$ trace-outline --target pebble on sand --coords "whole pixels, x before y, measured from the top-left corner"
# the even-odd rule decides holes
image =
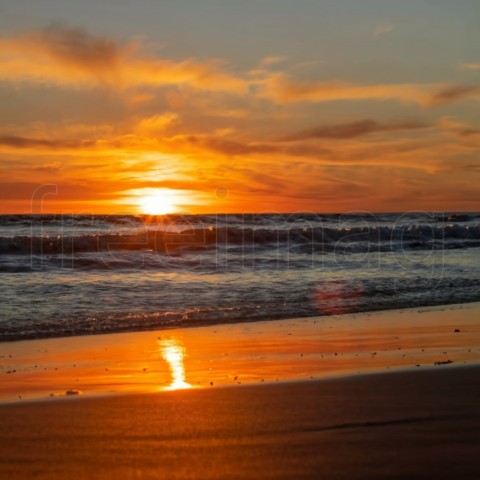
[[[451,360],[448,360],[444,361],[438,361],[434,362],[434,365],[443,365],[453,363],[453,361]]]
[[[70,389],[65,392],[65,395],[70,396],[77,396],[81,394],[82,393],[78,390],[74,389]]]

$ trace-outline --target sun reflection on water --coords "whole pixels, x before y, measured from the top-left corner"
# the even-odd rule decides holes
[[[192,385],[186,382],[186,378],[184,362],[185,354],[185,349],[179,340],[175,339],[169,339],[167,340],[162,340],[158,342],[163,359],[168,363],[172,379],[170,384],[163,389],[168,390],[175,390],[192,388]]]

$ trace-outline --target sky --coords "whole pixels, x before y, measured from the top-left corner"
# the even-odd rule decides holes
[[[315,212],[480,211],[480,8],[477,0],[139,0],[0,0],[0,213],[162,213]]]

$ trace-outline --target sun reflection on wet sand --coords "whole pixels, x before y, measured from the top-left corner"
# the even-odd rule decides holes
[[[116,393],[149,393],[168,390],[204,388],[297,380],[310,380],[361,373],[387,371],[400,368],[436,367],[451,359],[454,365],[479,363],[480,326],[478,322],[480,303],[458,306],[434,307],[339,316],[330,316],[183,329],[166,331],[100,335],[19,342],[4,342],[0,349],[0,403],[61,397],[78,397],[74,392],[82,392],[83,397]]]
[[[185,354],[185,349],[182,343],[176,339],[170,339],[166,340],[159,340],[158,342],[161,354],[163,358],[168,364],[172,378],[171,384],[161,389],[164,390],[176,390],[194,388],[184,379],[186,378],[184,362]]]

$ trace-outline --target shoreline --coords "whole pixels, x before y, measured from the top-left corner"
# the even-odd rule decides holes
[[[128,393],[143,393],[192,388],[196,389],[229,386],[304,381],[360,375],[371,373],[427,368],[447,369],[461,365],[474,365],[480,362],[480,327],[477,320],[480,316],[480,302],[472,303],[316,317],[181,328],[162,330],[8,342],[1,343],[0,376],[9,381],[0,383],[0,404],[58,397],[95,396]]]
[[[160,325],[156,328],[138,329],[128,329],[120,331],[112,331],[88,333],[86,332],[69,335],[61,335],[57,336],[54,334],[42,337],[33,337],[9,338],[7,339],[0,337],[0,345],[12,343],[49,340],[66,339],[82,337],[90,337],[108,335],[132,334],[139,333],[158,332],[193,328],[224,327],[241,324],[246,324],[272,322],[295,320],[306,320],[314,318],[317,319],[350,315],[355,316],[409,310],[425,311],[436,308],[446,309],[453,308],[462,308],[467,305],[480,303],[480,299],[474,299],[472,300],[465,300],[461,302],[424,304],[411,306],[399,306],[369,310],[362,310],[355,312],[346,312],[332,313],[320,315],[313,315],[305,317],[296,317],[253,319],[246,320],[234,319],[224,323],[213,320],[209,322],[204,320],[200,321],[187,321],[182,324],[170,324]]]

